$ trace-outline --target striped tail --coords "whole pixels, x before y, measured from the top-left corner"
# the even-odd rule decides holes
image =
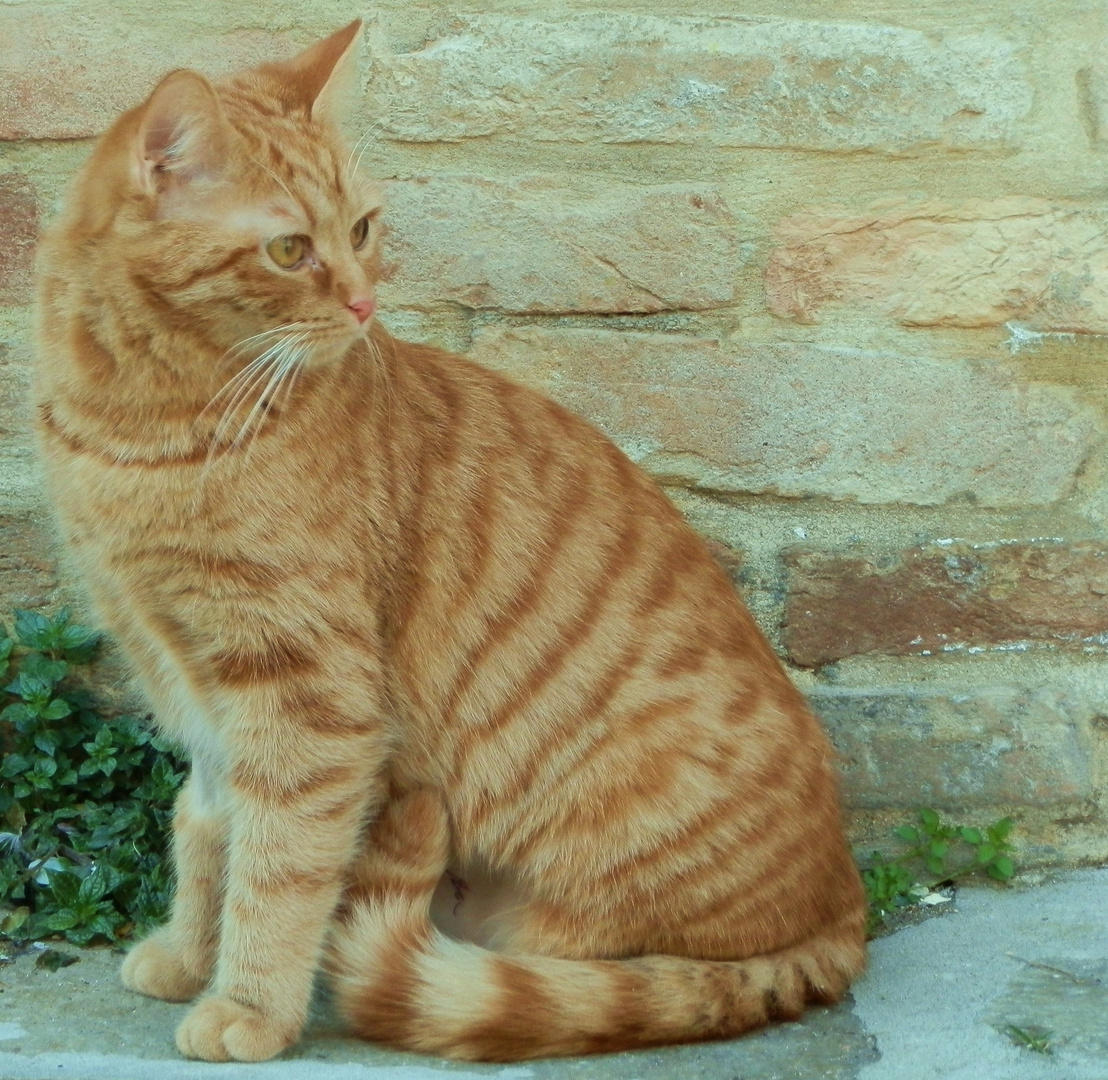
[[[344,930],[335,974],[340,1009],[354,1034],[403,1049],[468,1060],[507,1062],[539,1057],[616,1051],[651,1045],[733,1037],[774,1020],[797,1019],[808,1002],[836,1002],[863,965],[861,946],[819,939],[771,955],[733,962],[704,961],[665,956],[609,961],[586,961],[539,957],[503,956],[471,944],[453,941],[398,906],[390,910],[360,909]]]
[[[328,966],[334,982],[338,1007],[353,1033],[398,1048],[467,1060],[507,1062],[540,1057],[615,1051],[651,1045],[732,1037],[775,1020],[796,1019],[808,1004],[837,1002],[866,963],[856,918],[781,952],[739,961],[708,961],[669,956],[596,961],[501,954],[442,935],[429,920],[429,897],[445,864],[445,835],[437,839],[438,858],[410,835],[375,848],[373,884],[355,886],[332,936]]]

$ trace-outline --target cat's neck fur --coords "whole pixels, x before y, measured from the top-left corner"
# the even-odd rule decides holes
[[[217,454],[241,452],[273,433],[287,410],[287,400],[273,405],[247,446],[231,447],[234,425],[220,427],[227,399],[218,396],[231,378],[265,349],[262,344],[249,351],[229,349],[211,339],[202,328],[164,324],[151,317],[150,301],[128,286],[126,270],[100,266],[81,280],[49,282],[43,313],[42,337],[65,343],[69,348],[44,351],[36,391],[40,421],[83,449],[124,461],[149,462],[194,461]],[[358,363],[359,344],[340,361],[303,371],[295,391],[300,402],[343,376],[341,368]]]

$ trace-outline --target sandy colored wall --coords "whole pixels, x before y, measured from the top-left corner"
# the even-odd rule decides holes
[[[868,2],[864,0],[610,0],[600,7],[578,0],[459,0],[451,5],[384,0],[374,10],[338,0],[255,0],[251,3],[0,0],[0,600],[27,604],[51,595],[58,579],[31,457],[24,404],[31,353],[30,273],[34,239],[93,137],[169,68],[186,65],[214,74],[289,51],[364,14],[364,74],[349,132],[365,141],[362,167],[390,181],[392,279],[380,296],[395,333],[452,347],[541,388],[594,420],[657,477],[716,549],[837,740],[856,837],[864,840],[923,804],[976,820],[1014,812],[1027,858],[1069,860],[1108,858],[1108,443],[1108,5],[1102,0]]]

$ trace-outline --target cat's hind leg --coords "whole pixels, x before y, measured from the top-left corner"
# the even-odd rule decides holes
[[[346,887],[334,917],[339,921],[347,924],[362,906],[372,906],[386,899],[406,898],[416,907],[429,905],[431,896],[446,868],[450,841],[449,827],[443,802],[437,793],[428,789],[418,789],[386,802],[368,831],[365,844],[351,866]]]
[[[449,827],[443,802],[437,792],[421,789],[389,801],[370,830],[366,844],[353,866],[349,882],[335,915],[328,946],[326,968],[333,981],[339,1009],[359,1035],[394,1043],[410,1017],[411,1001],[418,978],[416,966],[431,937],[437,933],[430,921],[431,900],[446,870],[450,849]]]

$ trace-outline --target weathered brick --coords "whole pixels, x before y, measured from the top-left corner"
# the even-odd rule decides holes
[[[0,83],[0,139],[80,139],[101,133],[122,111],[145,99],[161,76],[178,67],[191,67],[213,76],[226,73],[292,53],[341,25],[344,17],[333,3],[314,4],[310,25],[291,33],[285,25],[267,26],[280,18],[256,5],[253,10],[215,7],[188,11],[155,11],[134,2],[95,5],[0,5],[0,45],[3,73]]]
[[[738,261],[736,223],[719,194],[699,186],[607,185],[603,191],[586,196],[557,181],[539,177],[504,183],[468,175],[400,182],[389,186],[387,215],[391,227],[385,256],[398,266],[392,283],[380,289],[384,307],[432,307],[448,302],[472,308],[493,308],[511,312],[654,312],[669,309],[706,309],[730,304],[734,298],[734,275]]]
[[[793,343],[724,342],[675,334],[648,334],[576,329],[500,328],[479,331],[470,356],[545,391],[599,425],[635,459],[664,480],[725,491],[850,498],[863,502],[935,505],[960,497],[987,506],[1048,505],[1069,492],[1080,466],[1098,439],[1098,414],[1065,388],[1014,382],[1000,373],[956,362]]]
[[[53,556],[52,537],[48,527],[40,521],[0,516],[0,610],[9,614],[13,608],[37,606],[49,600],[57,584],[57,567]]]
[[[775,229],[780,243],[770,257],[765,274],[767,303],[774,314],[804,322],[815,321],[824,305],[835,304],[879,312],[909,326],[983,327],[1024,319],[1043,330],[1108,332],[1108,208],[1083,204],[1014,196],[990,200],[969,200],[955,204],[930,202],[887,205],[863,216],[811,208],[786,219]]]
[[[42,484],[33,461],[33,443],[30,418],[30,384],[31,350],[27,342],[15,338],[9,342],[0,341],[0,514],[22,518],[32,518],[42,507]]]
[[[705,544],[713,557],[737,588],[741,586],[740,577],[743,565],[743,552],[722,542],[712,539],[706,539]]]
[[[1080,69],[1076,75],[1078,97],[1081,105],[1086,126],[1091,142],[1099,147],[1108,144],[1108,67],[1103,58],[1105,45],[1108,41],[1100,43],[1097,61],[1088,67]]]
[[[28,302],[32,294],[31,276],[34,257],[34,246],[38,232],[38,208],[33,187],[25,177],[16,172],[0,173],[0,304],[19,304]]]
[[[912,548],[882,560],[857,554],[796,548],[784,554],[789,580],[782,639],[792,660],[808,667],[863,653],[910,654],[974,651],[1034,642],[1087,651],[1108,648],[1108,543],[1090,542],[1032,542],[978,545],[955,543]]]
[[[1032,91],[1015,44],[992,34],[935,35],[893,26],[787,20],[588,13],[555,20],[492,14],[461,15],[415,51],[393,55],[381,35],[376,38],[368,108],[389,138],[416,141],[456,140],[498,134],[545,140],[682,143],[837,150],[999,146],[1014,141],[1031,105]]]
[[[1081,800],[1092,792],[1089,708],[1060,692],[1002,687],[961,692],[934,692],[894,687],[822,690],[810,699],[838,751],[845,804],[860,809],[917,807],[1044,806]]]

